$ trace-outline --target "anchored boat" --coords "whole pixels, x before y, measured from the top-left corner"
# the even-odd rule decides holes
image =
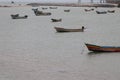
[[[100,46],[92,44],[89,44],[85,43],[86,47],[87,45],[88,50],[96,52],[120,52],[120,47],[114,46]]]

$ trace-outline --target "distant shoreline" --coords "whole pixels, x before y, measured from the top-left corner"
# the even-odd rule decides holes
[[[75,3],[32,3],[24,4],[18,3],[16,4],[12,3],[10,4],[0,5],[0,7],[18,7],[29,6],[33,7],[46,6],[60,6],[73,7],[118,7],[118,4],[102,3],[79,3],[81,4]]]
[[[71,3],[28,3],[30,4],[26,4],[33,7],[42,6],[62,6],[75,7],[117,7],[119,5],[116,4],[104,3],[100,4],[102,3],[93,3],[95,4],[87,3],[85,4],[81,3],[83,4]]]

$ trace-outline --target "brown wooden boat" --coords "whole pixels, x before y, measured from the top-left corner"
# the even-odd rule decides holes
[[[84,28],[85,29],[83,25],[81,29],[69,29],[57,27],[53,27],[55,28],[57,32],[84,32]]]
[[[86,47],[87,45],[88,50],[96,52],[120,52],[120,47],[110,46],[101,46],[90,44],[85,43]]]

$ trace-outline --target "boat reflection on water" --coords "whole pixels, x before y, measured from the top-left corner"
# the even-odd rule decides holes
[[[113,54],[119,53],[120,53],[120,52],[88,52],[88,55],[96,55],[107,54],[107,55],[113,53],[111,54],[115,53]]]

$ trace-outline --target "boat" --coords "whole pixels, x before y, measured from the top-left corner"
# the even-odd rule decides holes
[[[22,16],[19,16],[19,14],[15,14],[13,15],[12,13],[11,18],[14,19],[25,19],[29,16],[26,15]]]
[[[108,10],[108,13],[114,13],[116,11],[114,10]]]
[[[37,11],[35,12],[34,12],[36,16],[48,16],[52,14],[49,12]]]
[[[49,7],[49,9],[57,9],[57,7]]]
[[[49,8],[43,7],[42,6],[42,10],[45,10]]]
[[[47,16],[52,15],[50,14],[52,13],[48,12],[39,11],[38,8],[36,9],[32,9],[34,12],[36,16]]]
[[[70,12],[70,9],[66,10],[63,11],[65,12]]]
[[[61,19],[53,19],[52,17],[52,20],[51,18],[52,22],[61,22],[63,20]]]
[[[94,11],[94,9],[85,9],[84,8],[85,12]]]
[[[57,32],[84,32],[84,28],[85,29],[83,25],[81,29],[69,29],[58,27],[53,27],[55,28]]]
[[[87,47],[89,51],[98,52],[120,52],[120,47],[114,46],[102,46],[91,44],[85,43],[85,44]]]
[[[107,14],[107,11],[96,11],[97,14]]]

